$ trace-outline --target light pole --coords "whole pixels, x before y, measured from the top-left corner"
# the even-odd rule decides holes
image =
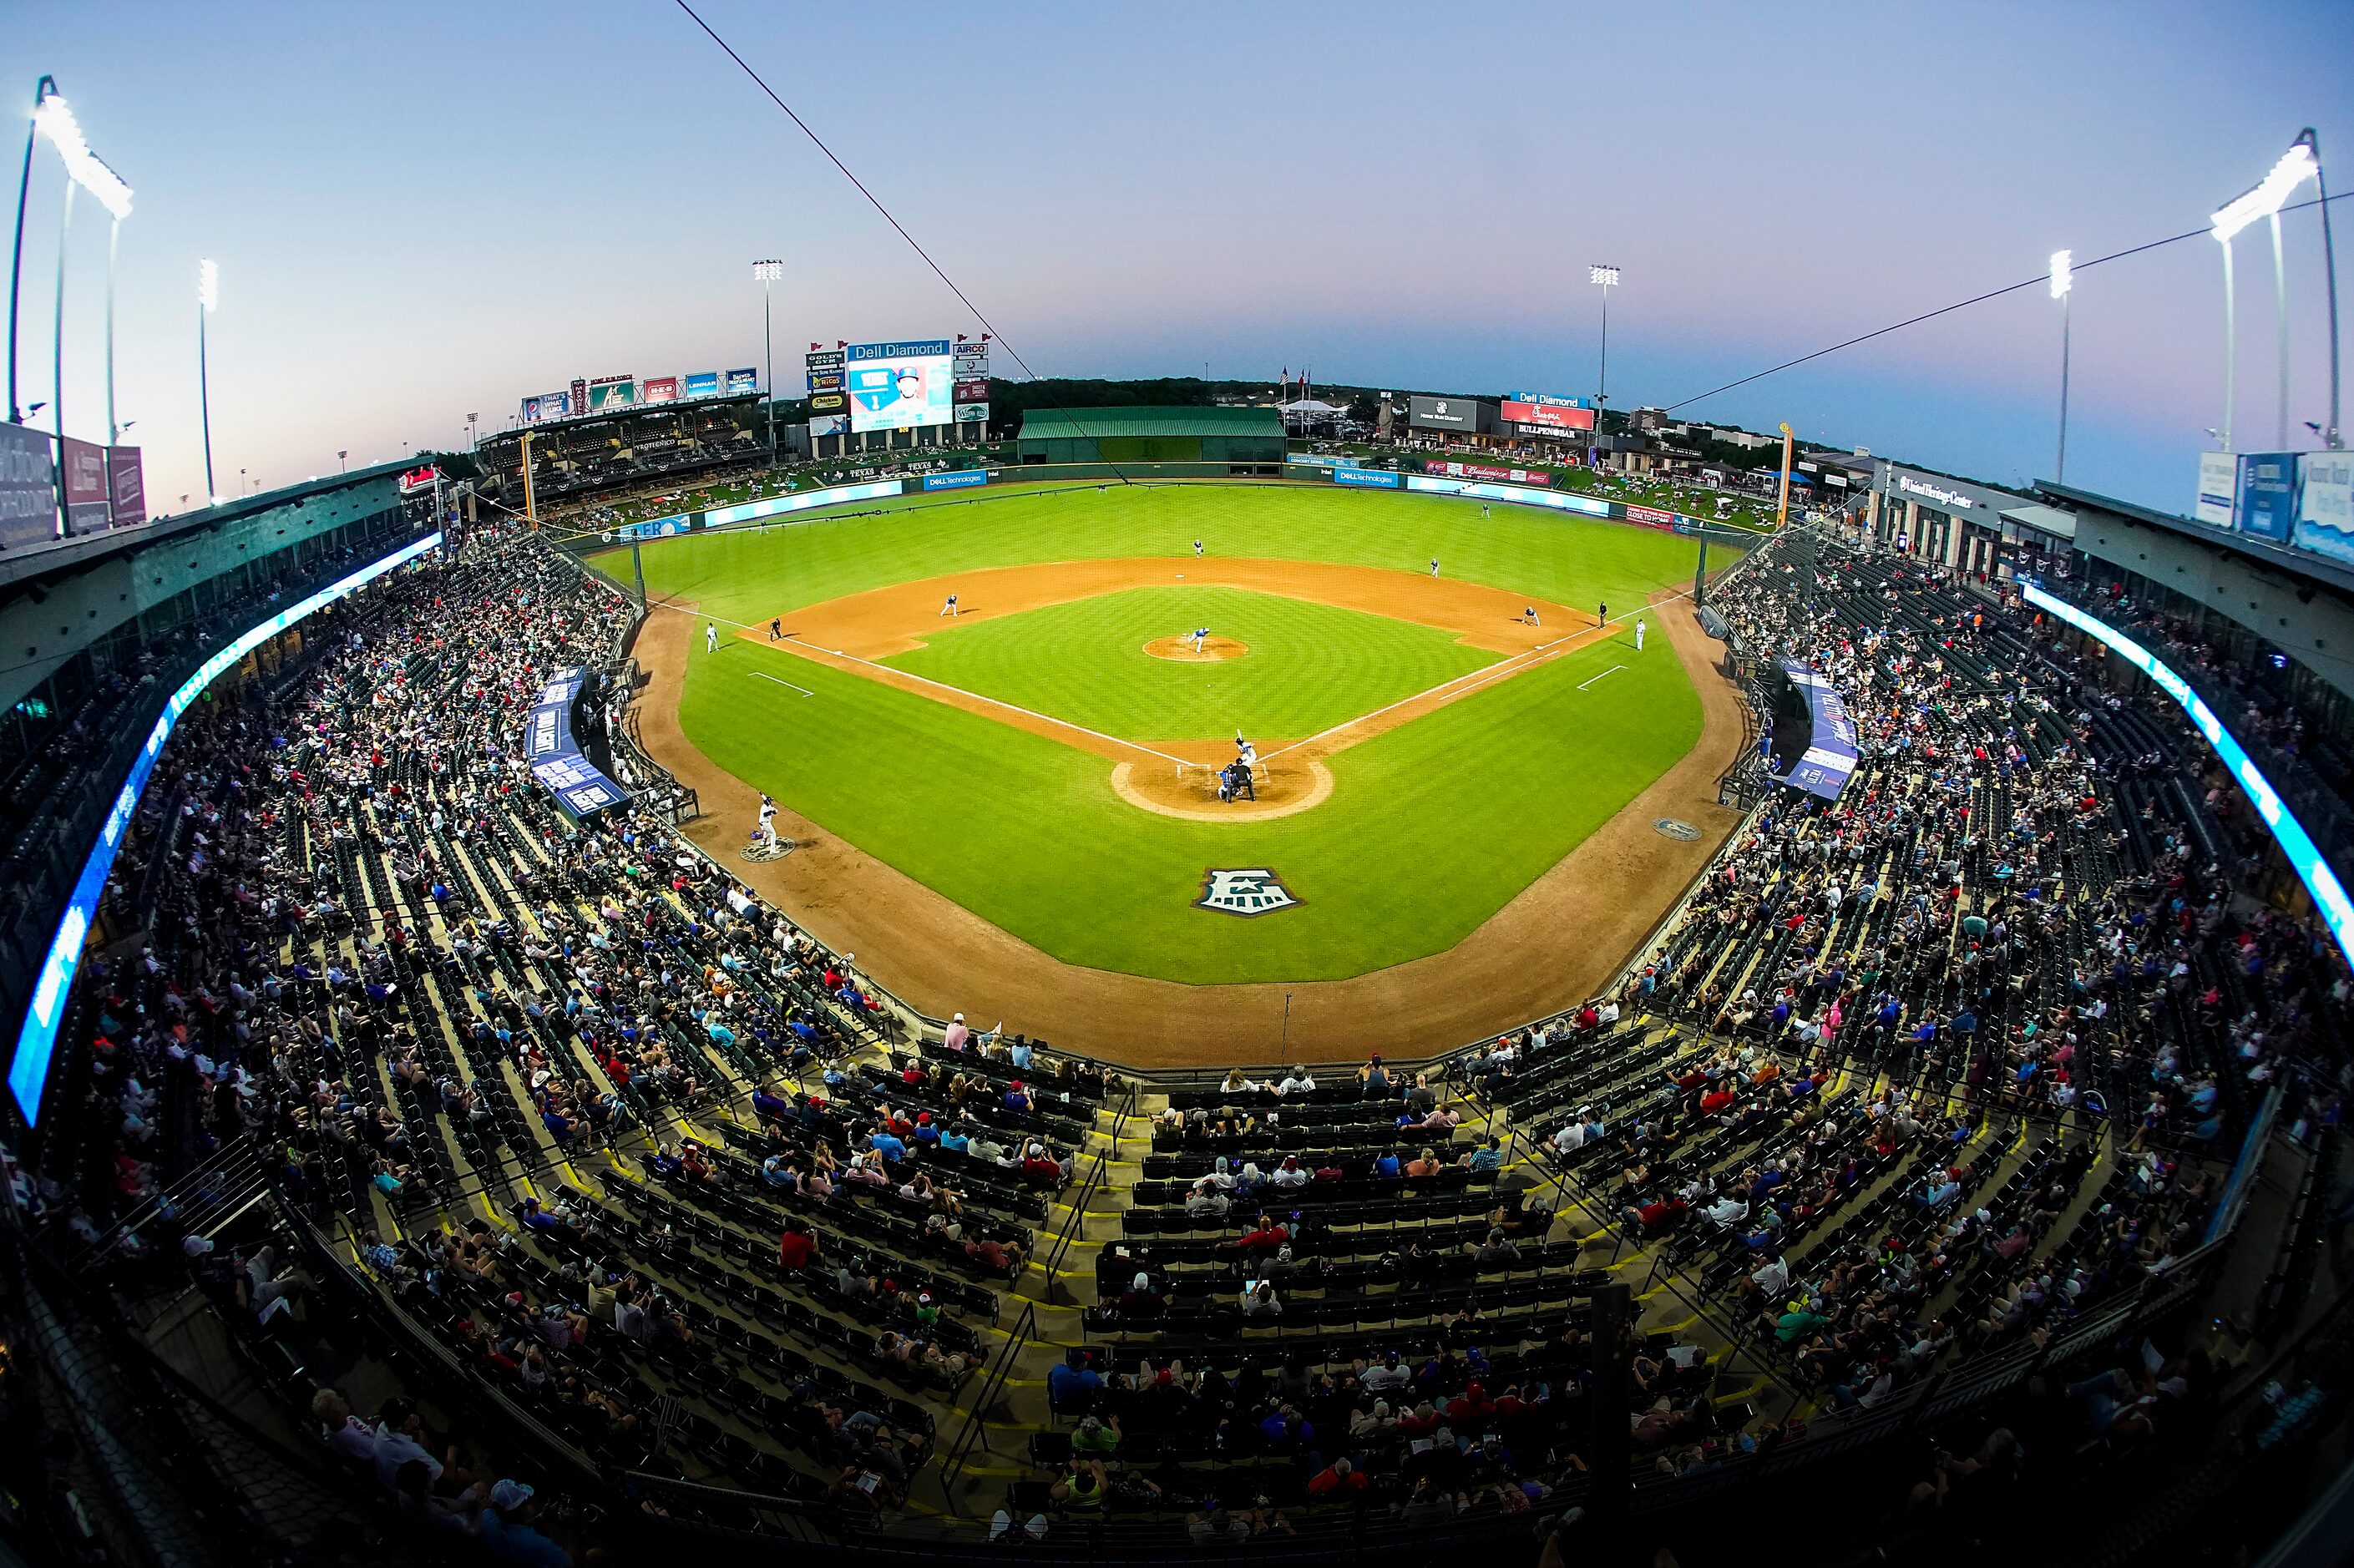
[[[2060,395],[2058,448],[2054,480],[2064,480],[2065,442],[2069,383],[2070,339],[2070,303],[2072,285],[2072,250],[2062,249],[2051,254],[2050,262],[2050,293],[2062,304],[2062,351]]]
[[[37,101],[33,122],[37,135],[47,138],[58,151],[69,177],[59,243],[53,329],[53,390],[50,404],[58,447],[58,478],[61,515],[65,515],[68,482],[62,417],[62,337],[65,270],[73,201],[77,190],[88,189],[118,222],[130,212],[133,194],[126,183],[91,152],[66,100],[55,90],[54,82],[44,79],[48,90]],[[110,424],[111,420],[111,272],[110,265],[109,335]]]
[[[348,449],[338,450],[339,463],[339,471],[343,473],[348,473]]]
[[[15,232],[9,305],[7,368],[10,422],[21,424],[25,417],[19,401],[17,374],[17,331],[23,240],[30,170],[39,131],[39,111],[46,101],[55,93],[54,79],[45,74],[37,81],[34,115],[29,123],[27,144],[20,175],[19,198]]]
[[[1620,282],[1620,270],[1616,265],[1590,264],[1589,269],[1589,282],[1604,289],[1601,322],[1601,347],[1596,403],[1596,434],[1600,433],[1600,411],[1606,400],[1607,301],[1609,290]]]
[[[217,504],[218,499],[214,475],[213,457],[209,429],[207,320],[217,304],[217,269],[215,261],[205,260],[199,262],[198,290],[199,302],[199,373],[200,411],[208,504]]]
[[[2302,136],[2313,155],[2324,242],[2329,343],[2330,400],[2328,424],[2323,437],[2327,450],[2339,450],[2344,447],[2340,423],[2340,377],[2339,336],[2333,238],[2325,174],[2319,155],[2317,132],[2308,126]]]
[[[2280,360],[2279,446],[2285,449],[2287,440],[2287,335],[2285,281],[2277,214],[2289,195],[2306,179],[2318,172],[2309,131],[2291,145],[2259,184],[2212,214],[2211,230],[2222,247],[2226,291],[2226,406],[2221,437],[2223,451],[2232,450],[2232,418],[2235,387],[2235,302],[2233,297],[2232,241],[2235,236],[2260,217],[2269,219],[2274,246]]]
[[[468,441],[471,451],[478,443],[475,429],[479,416],[479,412],[469,412],[466,418]]]
[[[759,260],[754,263],[753,275],[763,286],[764,348],[766,354],[768,438],[772,467],[777,460],[777,441],[774,402],[775,398],[770,302],[771,285],[782,276],[781,260]]]

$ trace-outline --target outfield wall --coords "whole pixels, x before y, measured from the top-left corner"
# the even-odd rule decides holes
[[[1348,459],[1295,458],[1279,464],[1235,462],[1048,463],[959,469],[807,490],[626,524],[610,532],[611,540],[645,540],[786,519],[799,514],[904,495],[1007,485],[1169,481],[1280,482],[1443,495],[1532,507],[1686,534],[1709,530],[1756,534],[1743,525],[1559,489],[1358,465]]]

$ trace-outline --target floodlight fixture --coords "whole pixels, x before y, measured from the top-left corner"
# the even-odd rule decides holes
[[[199,262],[198,296],[201,311],[208,313],[217,309],[218,298],[218,270],[216,262],[210,260],[204,260]]]
[[[2288,197],[2305,180],[2315,176],[2317,167],[2310,141],[2301,136],[2257,185],[2211,215],[2211,228],[2217,240],[2227,243],[2251,224],[2277,214]]]
[[[35,111],[35,127],[58,151],[72,181],[90,193],[118,220],[131,212],[133,193],[126,182],[92,153],[64,96],[52,90],[40,97]]]
[[[1589,283],[1607,288],[1620,283],[1620,270],[1616,265],[1589,264]]]
[[[2064,298],[2070,291],[2073,281],[2072,270],[2073,251],[2069,249],[2061,249],[2051,254],[2049,265],[2049,283],[2051,297],[2056,300]]]
[[[783,264],[781,260],[757,260],[753,265],[753,275],[756,281],[767,283],[780,280],[783,273]]]

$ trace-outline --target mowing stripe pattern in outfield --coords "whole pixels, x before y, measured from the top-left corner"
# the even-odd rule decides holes
[[[1657,635],[1639,656],[1623,630],[1334,755],[1331,798],[1300,814],[1256,822],[1197,822],[1138,810],[1112,791],[1105,758],[861,674],[734,637],[710,655],[695,637],[679,716],[689,737],[718,766],[1015,936],[1069,963],[1196,983],[1345,978],[1449,948],[1626,804],[1699,738],[1701,707],[1679,661]],[[963,567],[1166,553],[1197,536],[1232,554],[1426,569],[1431,554],[1501,589],[1621,611],[1690,570],[1690,544],[1663,533],[1550,517],[1481,519],[1476,503],[1275,488],[1088,489],[747,535],[691,537],[646,547],[648,585],[735,622]],[[1116,713],[1119,681],[1065,683],[1049,664],[1078,658],[1087,616],[1046,636],[991,644],[1042,610],[954,630],[915,653],[995,665],[1004,683],[1102,718],[1109,734],[1144,736],[1136,712]],[[1193,907],[1210,867],[1273,866],[1302,904],[1251,921]],[[1247,699],[1304,735],[1323,698],[1270,688]],[[1375,618],[1384,642],[1415,632],[1476,669],[1486,657],[1436,631]],[[1380,705],[1362,689],[1331,704],[1343,718]],[[1046,657],[1026,669],[1014,654],[1023,643]]]

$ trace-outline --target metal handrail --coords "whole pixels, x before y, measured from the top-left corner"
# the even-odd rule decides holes
[[[979,1393],[967,1411],[965,1421],[942,1464],[940,1482],[944,1496],[956,1507],[953,1487],[963,1472],[975,1446],[986,1447],[985,1417],[1001,1394],[1014,1361],[1036,1331],[1035,1304],[1027,1303],[988,1370]]]

